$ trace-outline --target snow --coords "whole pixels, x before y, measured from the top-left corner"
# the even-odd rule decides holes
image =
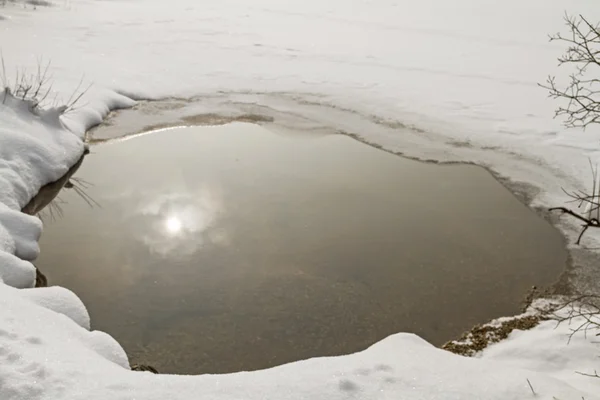
[[[5,250],[0,252],[0,263],[3,267],[0,270],[0,278],[3,283],[10,286],[18,288],[28,288],[32,286],[35,280],[36,273],[35,268],[30,262],[24,261],[12,254],[8,253]],[[8,237],[10,236],[7,232],[3,232],[3,236]],[[4,245],[2,249],[6,249]]]
[[[68,317],[84,329],[90,330],[90,318],[85,307],[81,301],[73,292],[61,287],[48,287],[44,288],[26,289],[19,292],[21,296],[40,306],[64,315]]]
[[[161,123],[171,111],[175,119],[200,113],[240,114],[249,112],[270,116],[282,127],[343,132],[398,153],[416,158],[479,163],[506,177],[540,188],[533,205],[563,203],[561,187],[584,188],[590,176],[588,159],[599,160],[598,129],[567,130],[550,117],[556,106],[536,84],[556,72],[556,60],[563,48],[547,42],[546,35],[561,29],[563,11],[600,21],[600,3],[587,0],[462,0],[450,2],[438,0],[385,0],[329,1],[223,0],[215,2],[144,0],[79,0],[36,8],[10,3],[0,8],[0,46],[11,80],[17,67],[35,71],[41,57],[52,61],[53,92],[41,110],[4,92],[0,94],[0,299],[0,399],[194,399],[200,396],[219,399],[260,398],[297,399],[397,398],[416,399],[595,399],[600,392],[600,381],[576,373],[593,371],[600,351],[592,336],[577,335],[568,343],[569,326],[548,321],[527,332],[514,332],[507,340],[494,345],[475,358],[465,358],[440,350],[411,334],[396,334],[359,353],[340,357],[312,359],[257,372],[189,377],[131,372],[123,349],[106,333],[91,331],[86,308],[74,294],[63,288],[31,289],[35,278],[34,260],[39,252],[40,220],[18,212],[43,185],[61,177],[83,152],[82,134],[114,109],[133,106],[136,99],[172,99],[182,110],[169,110],[169,103],[152,115],[133,114],[131,130],[142,129],[146,121]],[[59,106],[83,88],[93,83],[78,109],[65,115]]]
[[[54,389],[60,387],[54,373],[55,368],[59,374],[68,373],[61,358],[53,356],[53,344],[46,344],[53,335],[62,342],[62,352],[69,353],[72,347],[78,354],[80,365],[84,365],[90,354],[128,368],[127,358],[122,349],[114,340],[104,333],[88,331],[90,327],[89,316],[85,307],[74,293],[64,288],[57,287],[30,289],[34,284],[36,272],[32,262],[39,253],[38,240],[42,230],[42,222],[36,217],[19,212],[42,186],[58,179],[83,155],[84,147],[81,137],[82,131],[77,134],[65,128],[60,119],[61,110],[54,108],[42,110],[35,108],[33,102],[16,98],[7,91],[0,92],[0,207],[0,355],[0,399],[38,399],[47,392],[42,382],[55,382]]]
[[[21,208],[35,195],[41,186],[57,179],[65,173],[72,164],[76,162],[83,152],[83,143],[79,137],[61,127],[56,113],[51,109],[39,113],[33,110],[30,102],[17,99],[7,92],[0,92],[0,110],[0,245],[0,276],[5,283],[18,287],[31,287],[35,280],[35,269],[28,261],[34,260],[39,253],[38,241],[42,230],[41,221],[36,217],[26,215],[20,212]]]
[[[438,349],[412,334],[396,334],[359,353],[339,357],[315,358],[261,371],[221,375],[185,376],[157,375],[127,370],[127,357],[120,347],[106,334],[88,331],[62,315],[37,306],[24,298],[21,291],[2,285],[0,291],[2,324],[0,332],[0,394],[2,399],[23,399],[124,400],[136,399],[153,400],[211,398],[217,399],[264,398],[291,399],[427,399],[598,399],[598,380],[576,375],[576,371],[591,372],[597,362],[598,348],[591,337],[576,336],[567,346],[568,325],[555,329],[556,322],[550,321],[531,331],[513,333],[510,339],[493,346],[479,358],[466,358]],[[537,395],[531,393],[527,381],[531,382]]]
[[[587,341],[583,334],[577,335],[569,341],[568,336],[570,332],[566,329],[556,330],[557,321],[546,321],[535,328],[534,332],[514,331],[508,340],[488,347],[480,357],[490,361],[497,361],[516,368],[528,370],[535,370],[569,383],[574,386],[590,393],[598,394],[599,386],[598,378],[590,378],[579,373],[593,374],[598,368],[598,347],[590,346],[590,342],[593,338],[596,332],[590,332]],[[595,354],[595,358],[589,358],[590,354]],[[576,326],[574,322],[570,327],[575,328]]]
[[[582,13],[592,20],[600,20],[600,4],[587,0],[476,1],[400,0],[324,1],[227,0],[208,3],[182,0],[165,5],[164,0],[126,1],[97,1],[85,0],[32,10],[19,7],[4,8],[0,45],[10,70],[19,66],[35,69],[39,56],[51,61],[56,90],[62,100],[68,98],[83,77],[84,86],[93,82],[85,107],[72,114],[68,122],[80,128],[98,123],[110,108],[132,104],[117,92],[133,98],[193,98],[202,104],[218,95],[220,104],[239,108],[261,106],[303,115],[325,129],[353,133],[366,141],[415,158],[455,161],[471,161],[493,168],[498,174],[542,188],[534,204],[557,205],[566,199],[560,187],[584,188],[591,176],[587,157],[598,160],[597,129],[567,130],[552,115],[557,103],[547,98],[547,92],[536,85],[552,73],[566,78],[568,70],[558,71],[556,59],[565,48],[559,44],[548,42],[547,35],[563,29],[563,12]]]

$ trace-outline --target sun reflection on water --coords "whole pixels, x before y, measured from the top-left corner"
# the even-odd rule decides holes
[[[140,238],[152,252],[166,256],[173,253],[181,255],[192,254],[206,244],[211,243],[218,244],[223,240],[213,240],[214,237],[221,237],[224,233],[214,229],[219,215],[223,212],[223,202],[219,191],[212,187],[204,186],[202,190],[190,193],[151,194],[151,201],[145,201],[139,211],[148,222],[150,229],[140,230]]]
[[[165,227],[167,232],[173,235],[177,234],[181,231],[182,227],[182,223],[178,216],[171,216],[166,219],[165,223]]]

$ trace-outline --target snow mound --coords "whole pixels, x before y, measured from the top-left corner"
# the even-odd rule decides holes
[[[84,145],[79,137],[66,129],[59,118],[60,114],[56,109],[40,111],[33,107],[33,103],[15,98],[8,91],[0,92],[0,110],[2,123],[0,127],[0,202],[12,210],[19,210],[36,194],[40,187],[61,177],[79,158],[83,152]]]
[[[413,334],[395,334],[362,352],[338,357],[315,358],[260,371],[220,375],[186,376],[156,375],[126,371],[104,364],[103,369],[97,368],[96,362],[87,362],[91,370],[83,369],[74,377],[62,374],[63,398],[93,400],[108,399],[141,399],[148,400],[209,398],[222,400],[245,399],[313,399],[317,400],[358,399],[492,399],[496,400],[519,399],[598,399],[597,384],[588,391],[573,387],[561,379],[539,371],[545,360],[557,355],[556,350],[550,348],[544,357],[524,368],[516,367],[510,363],[510,356],[504,361],[463,357],[438,349]],[[523,340],[535,347],[544,334],[534,331],[523,332]],[[598,351],[592,343],[580,344],[587,349],[590,360],[591,350]],[[531,391],[527,379],[534,386],[535,396]]]
[[[10,236],[7,235],[8,239],[5,244],[5,249],[14,251],[14,254],[18,257],[25,260],[34,260],[39,254],[39,250],[38,241],[42,230],[42,226],[41,222],[38,218],[30,216],[25,216],[18,210],[12,210],[0,203],[0,224],[5,228],[6,232],[10,232]]]
[[[84,329],[90,330],[90,319],[86,309],[82,302],[74,293],[67,289],[60,287],[48,287],[46,288],[25,289],[20,292],[21,296],[43,307],[64,315],[68,317]]]
[[[598,368],[598,358],[600,354],[600,348],[593,344],[595,334],[590,332],[587,338],[583,332],[574,336],[569,341],[570,328],[574,329],[584,321],[580,319],[575,321],[567,328],[557,327],[557,321],[546,321],[541,323],[533,331],[526,331],[514,330],[508,340],[492,345],[483,351],[480,357],[490,361],[496,361],[518,369],[535,370],[560,380],[567,382],[576,387],[596,395],[600,394],[600,384],[599,379],[581,375],[581,373],[593,374]],[[532,380],[532,385],[536,383]]]
[[[36,276],[30,272],[32,268],[18,259],[34,260],[39,253],[38,240],[41,234],[42,224],[38,218],[23,214],[19,211],[37,192],[44,185],[58,179],[77,161],[83,152],[83,143],[79,137],[63,127],[58,109],[38,110],[31,102],[16,98],[7,91],[2,91],[0,96],[0,252],[6,253],[1,256],[0,275],[5,283],[11,283],[19,287],[31,287]]]
[[[127,368],[127,357],[119,345],[106,334],[88,331],[82,328],[71,319],[39,305],[26,299],[23,291],[0,284],[0,398],[4,400],[19,400],[81,398],[76,395],[66,395],[73,380],[97,375],[104,371]],[[29,289],[28,293],[32,293],[41,289]],[[41,300],[44,296],[36,298]]]
[[[56,287],[18,290],[14,288],[31,288],[35,281],[35,268],[31,262],[39,255],[38,239],[43,228],[39,218],[22,213],[21,209],[43,186],[60,178],[80,159],[85,148],[80,135],[75,134],[62,124],[62,108],[38,109],[32,102],[16,98],[8,91],[0,92],[0,354],[0,399],[36,399],[64,391],[58,378],[64,373],[73,374],[93,358],[96,366],[103,366],[103,362],[115,368],[129,368],[127,358],[122,348],[108,335],[98,332],[89,332],[90,322],[88,312],[78,297],[67,289]],[[70,357],[61,357],[70,352]]]
[[[34,285],[36,273],[35,268],[30,262],[24,261],[13,255],[4,251],[0,251],[0,281],[5,284],[17,288],[29,288]]]

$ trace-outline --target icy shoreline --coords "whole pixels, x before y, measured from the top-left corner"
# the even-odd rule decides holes
[[[195,377],[153,376],[147,373],[130,372],[127,357],[119,345],[109,336],[101,332],[87,332],[91,326],[84,305],[68,290],[60,288],[14,290],[0,284],[0,301],[4,306],[0,316],[6,329],[0,332],[0,346],[9,350],[4,368],[0,365],[0,375],[7,382],[0,390],[9,399],[39,398],[44,399],[72,398],[76,399],[131,398],[157,399],[161,398],[192,399],[199,391],[217,398],[237,398],[243,393],[254,391],[268,397],[291,393],[287,398],[345,398],[349,396],[386,398],[401,395],[410,398],[455,398],[527,398],[532,394],[526,380],[534,383],[536,398],[592,398],[598,387],[594,379],[577,376],[576,371],[592,371],[595,366],[596,343],[581,334],[566,348],[566,336],[570,329],[567,325],[555,329],[553,321],[546,321],[529,331],[512,333],[507,340],[491,346],[475,358],[463,358],[438,349],[411,334],[393,335],[362,352],[347,356],[307,360],[257,372]],[[39,323],[54,327],[42,335],[31,333],[40,331]],[[18,315],[24,311],[31,320],[26,325]],[[18,116],[25,122],[32,117],[25,112]],[[58,135],[73,135],[61,129]],[[94,384],[92,391],[87,387],[92,380]],[[35,353],[42,347],[42,357]],[[84,151],[82,147],[73,156]]]

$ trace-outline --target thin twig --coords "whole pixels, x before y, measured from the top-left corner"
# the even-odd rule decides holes
[[[578,372],[580,371],[576,371],[577,374],[584,376],[596,378],[600,378],[600,376],[597,372],[595,369],[593,374]]]
[[[531,383],[528,378],[526,379],[529,386],[534,396],[537,396],[536,392],[535,392]]]

